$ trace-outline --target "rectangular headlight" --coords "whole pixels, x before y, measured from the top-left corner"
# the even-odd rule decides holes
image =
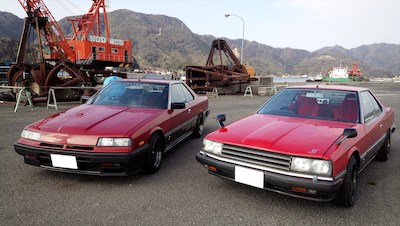
[[[291,170],[301,172],[312,174],[316,174],[320,175],[329,176],[332,174],[332,166],[331,161],[322,160],[318,159],[305,158],[297,157],[293,157],[292,160],[290,167]]]
[[[22,139],[23,138],[39,141],[41,136],[41,134],[40,133],[27,130],[23,130],[21,134]]]
[[[218,142],[213,141],[206,139],[203,140],[203,145],[202,149],[207,152],[218,155],[221,155],[222,151],[222,148],[223,144]]]
[[[97,144],[97,146],[107,146],[122,147],[126,147],[131,146],[132,143],[130,138],[99,138]]]

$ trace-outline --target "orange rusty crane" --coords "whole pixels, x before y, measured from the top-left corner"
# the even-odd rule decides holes
[[[18,0],[21,5],[27,13],[24,24],[17,56],[16,64],[11,67],[8,74],[8,81],[10,85],[17,85],[30,86],[35,93],[40,96],[44,96],[48,90],[50,86],[72,86],[83,82],[88,83],[94,83],[94,78],[95,73],[108,73],[104,71],[106,66],[129,66],[132,62],[131,40],[110,39],[106,8],[104,0],[94,0],[88,12],[79,18],[69,19],[72,24],[73,36],[69,39],[64,35],[59,25],[47,7],[42,0]],[[29,42],[30,39],[35,41]],[[103,32],[101,28],[105,29]]]

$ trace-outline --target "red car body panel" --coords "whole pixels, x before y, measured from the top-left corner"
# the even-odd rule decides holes
[[[211,174],[236,181],[236,167],[253,169],[264,175],[264,189],[276,191],[298,197],[308,198],[319,201],[328,201],[333,199],[343,183],[349,162],[352,157],[356,158],[359,173],[376,156],[386,148],[386,141],[395,130],[394,115],[393,109],[384,106],[367,88],[347,86],[292,86],[283,89],[263,105],[257,113],[221,128],[207,135],[204,139],[222,144],[222,151],[210,151],[204,147],[196,156],[197,161],[205,165]],[[298,157],[317,160],[325,160],[331,163],[331,175],[324,175],[291,169],[293,157]],[[344,136],[346,130],[357,132],[348,138]],[[351,108],[347,103],[353,103]]]
[[[284,154],[288,154],[296,156],[303,156],[315,158],[323,158],[326,151],[343,133],[343,129],[351,125],[351,123],[335,122],[334,123],[324,120],[312,120],[303,118],[299,118],[259,114],[255,114],[231,124],[224,129],[221,129],[207,136],[207,139],[237,145],[241,145],[262,150],[264,149]]]

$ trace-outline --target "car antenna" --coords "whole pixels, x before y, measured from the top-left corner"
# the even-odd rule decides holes
[[[319,88],[319,84],[320,85],[322,81],[321,81],[317,84],[316,88]]]

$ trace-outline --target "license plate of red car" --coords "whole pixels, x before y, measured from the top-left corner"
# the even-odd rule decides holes
[[[263,188],[264,186],[264,173],[261,171],[244,167],[239,166],[235,166],[235,181],[241,183],[260,188]]]
[[[64,155],[54,154],[50,154],[53,168],[54,167],[66,168],[71,169],[78,169],[76,158],[75,156]]]

